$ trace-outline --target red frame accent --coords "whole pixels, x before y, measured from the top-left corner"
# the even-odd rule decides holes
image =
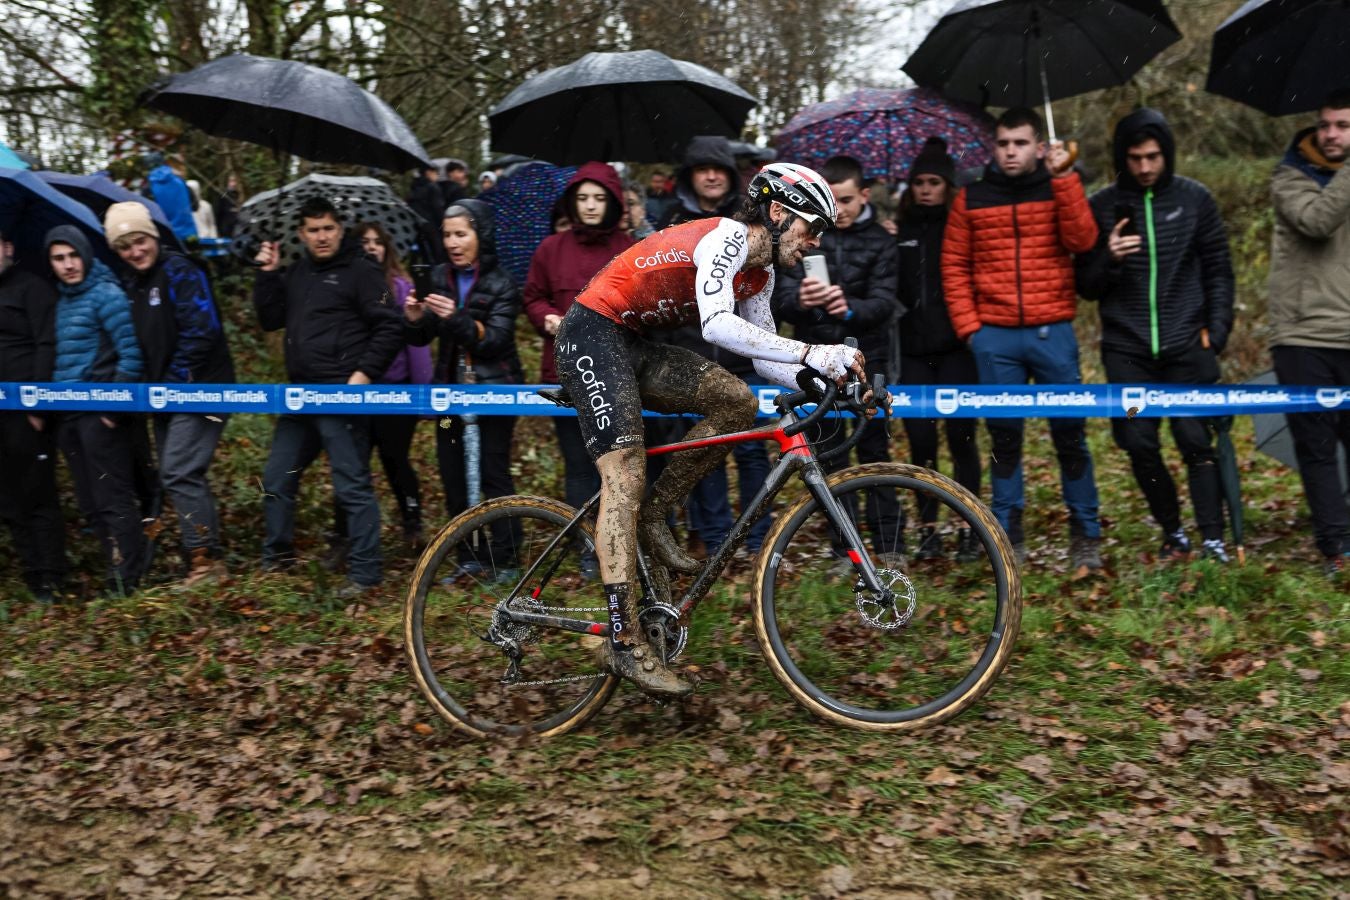
[[[810,455],[810,449],[803,432],[789,437],[781,425],[770,430],[762,428],[647,448],[645,453],[649,457],[707,447],[759,441],[776,440],[783,454]]]

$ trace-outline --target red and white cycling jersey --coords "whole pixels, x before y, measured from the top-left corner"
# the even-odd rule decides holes
[[[777,335],[770,305],[774,282],[772,267],[744,269],[749,249],[748,226],[727,218],[714,217],[685,223],[654,234],[623,252],[596,275],[575,302],[640,333],[698,323],[706,341],[754,360],[761,376],[791,386],[807,345]],[[790,367],[764,365],[773,362],[794,364]]]

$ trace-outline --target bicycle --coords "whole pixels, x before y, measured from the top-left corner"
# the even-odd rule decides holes
[[[773,674],[799,704],[828,721],[868,731],[902,732],[946,722],[985,695],[1011,658],[1021,619],[1021,585],[1010,542],[988,509],[970,492],[935,471],[894,462],[853,466],[826,476],[821,464],[848,452],[862,436],[861,421],[844,443],[818,456],[805,434],[833,408],[865,414],[866,384],[854,381],[841,390],[827,380],[802,377],[799,390],[777,397],[778,421],[752,430],[648,448],[648,456],[754,440],[777,442],[782,453],[755,499],[674,603],[670,601],[665,573],[639,552],[639,625],[668,662],[678,660],[690,641],[690,617],[751,529],[795,475],[805,490],[776,518],[753,565],[751,602],[757,640]],[[598,493],[579,510],[535,495],[488,499],[453,519],[430,541],[415,568],[404,609],[405,645],[417,685],[441,718],[467,735],[558,735],[576,728],[597,713],[613,694],[620,678],[600,668],[597,650],[610,634],[598,580],[587,580],[583,561],[595,553],[591,512],[598,503]],[[968,561],[939,560],[903,565],[906,495],[947,508],[947,529],[970,527],[984,556]],[[538,391],[558,405],[572,406],[559,388]],[[798,410],[813,401],[818,405],[807,415]],[[457,566],[458,580],[441,574]]]

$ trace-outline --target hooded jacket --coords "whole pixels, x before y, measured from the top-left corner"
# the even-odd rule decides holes
[[[515,321],[521,306],[520,291],[510,274],[498,266],[496,258],[495,223],[492,207],[480,199],[463,199],[455,203],[467,213],[479,241],[478,261],[471,269],[460,270],[447,263],[435,267],[430,274],[436,292],[456,301],[456,312],[443,320],[428,310],[416,324],[404,320],[403,337],[412,346],[425,346],[439,337],[435,376],[440,383],[459,383],[461,361],[471,360],[475,379],[480,383],[519,383],[523,381],[523,372],[515,346]],[[461,292],[461,280],[469,286]]]
[[[235,373],[217,307],[204,272],[188,258],[161,243],[157,262],[146,273],[132,272],[123,281],[130,302],[138,339],[145,354],[146,380],[154,382],[232,383],[235,379]]]
[[[675,198],[657,225],[658,230],[684,222],[716,216],[731,216],[739,206],[741,193],[740,176],[730,144],[724,137],[704,135],[692,138],[686,150],[684,164],[676,175]],[[712,211],[703,210],[699,204],[692,180],[694,169],[708,165],[715,165],[725,170],[729,176],[729,191],[719,206]]]
[[[899,349],[904,356],[932,356],[966,349],[955,333],[944,297],[941,266],[944,233],[948,216],[947,205],[925,206],[914,204],[904,208],[898,222],[896,240],[899,252],[899,274],[897,294],[901,311],[897,325]]]
[[[867,362],[868,373],[885,371],[889,354],[888,332],[899,309],[897,302],[898,253],[894,239],[879,223],[871,206],[866,206],[860,216],[845,229],[830,229],[822,236],[820,250],[827,262],[831,283],[841,287],[849,305],[848,319],[842,319],[829,314],[821,307],[802,308],[798,294],[806,272],[801,264],[778,270],[773,299],[775,320],[794,324],[794,338],[809,344],[841,344],[848,336],[856,337]]]
[[[1117,183],[1095,193],[1089,203],[1100,234],[1095,249],[1079,258],[1076,267],[1078,291],[1085,298],[1099,301],[1103,348],[1153,359],[1173,357],[1196,347],[1205,328],[1211,348],[1222,352],[1232,328],[1235,285],[1225,227],[1213,197],[1202,184],[1175,174],[1175,141],[1163,115],[1145,107],[1120,120],[1113,136]],[[1145,189],[1129,174],[1126,157],[1129,147],[1151,138],[1159,142],[1166,168],[1153,187]],[[1140,251],[1114,263],[1108,248],[1109,236],[1117,221],[1116,210],[1127,206],[1143,243]]]
[[[196,224],[193,215],[193,203],[191,193],[185,182],[166,164],[159,164],[147,174],[148,189],[152,199],[158,204],[165,215],[175,235],[181,240],[197,236]]]
[[[1034,171],[1015,177],[1006,176],[994,162],[988,165],[982,179],[959,192],[950,211],[943,244],[943,286],[955,333],[963,341],[984,324],[1009,327],[1035,326],[1073,320],[1076,310],[1073,254],[1090,251],[1098,239],[1097,228],[1077,173],[1054,179],[1042,161]]]
[[[524,311],[542,338],[540,381],[552,383],[558,381],[554,353],[554,337],[544,332],[544,320],[549,314],[563,315],[592,277],[634,242],[621,229],[623,202],[622,183],[611,165],[599,162],[589,162],[579,168],[564,190],[562,204],[570,218],[574,218],[576,192],[583,181],[601,184],[608,196],[605,218],[599,226],[589,227],[573,221],[571,230],[549,236],[539,246],[532,257],[524,291]]]
[[[1275,220],[1269,283],[1269,317],[1272,347],[1284,345],[1350,350],[1350,164],[1331,164],[1317,152],[1312,128],[1297,133],[1272,179]]]
[[[294,383],[344,384],[358,370],[375,382],[386,372],[402,345],[401,323],[380,268],[363,255],[352,236],[348,233],[335,256],[320,262],[305,253],[300,260],[280,271],[258,273],[252,299],[261,325],[266,332],[285,328],[285,359],[289,379]]]
[[[132,382],[141,380],[144,372],[143,356],[136,338],[129,301],[111,270],[93,256],[92,249],[83,234],[74,226],[60,226],[48,232],[44,245],[48,249],[55,243],[64,243],[74,247],[86,264],[86,277],[77,285],[59,284],[58,289],[59,298],[55,315],[55,358],[52,380],[58,382],[83,381],[107,381]]]

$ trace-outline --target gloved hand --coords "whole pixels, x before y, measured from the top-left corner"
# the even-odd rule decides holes
[[[809,346],[803,358],[803,364],[830,378],[838,380],[846,376],[855,363],[861,366],[861,354],[857,349],[842,345],[830,345],[821,344]]]

